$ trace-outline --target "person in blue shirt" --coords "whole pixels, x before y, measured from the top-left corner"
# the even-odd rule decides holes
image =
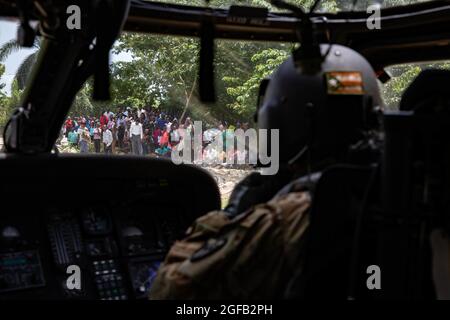
[[[166,126],[167,122],[165,119],[165,114],[163,113],[161,113],[157,120],[156,121],[156,122],[158,126],[158,127],[163,128]]]
[[[76,130],[74,129],[68,133],[68,140],[71,146],[76,146],[78,143],[78,135]]]

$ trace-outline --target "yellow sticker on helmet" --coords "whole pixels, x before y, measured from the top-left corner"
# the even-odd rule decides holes
[[[364,91],[362,75],[360,72],[352,71],[337,71],[333,72],[326,72],[327,89],[327,93],[331,95],[363,95]]]

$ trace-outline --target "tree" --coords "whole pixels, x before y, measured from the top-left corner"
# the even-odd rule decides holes
[[[0,79],[2,78],[5,72],[5,65],[1,64],[0,65]],[[3,93],[2,90],[5,88],[6,84],[0,82],[0,95],[4,94]]]
[[[143,107],[149,105],[163,110],[183,119],[188,116],[216,125],[223,121],[249,121],[256,108],[256,94],[260,81],[271,73],[285,60],[292,50],[292,44],[243,42],[216,40],[216,59],[215,57],[217,103],[211,107],[204,106],[198,99],[198,63],[199,43],[198,39],[155,35],[133,34],[123,34],[113,51],[117,53],[128,52],[134,59],[130,62],[116,62],[111,65],[112,91],[112,101],[107,105],[93,102],[90,96],[93,88],[88,82],[77,95],[71,110],[71,114],[97,115],[104,109],[113,108],[122,105],[134,107]],[[26,58],[16,77],[19,88],[23,88],[25,80],[29,73],[29,64],[34,62],[35,54]],[[0,61],[19,48],[13,39],[0,48]],[[338,8],[336,0],[323,0],[318,9],[326,11],[336,11]],[[245,0],[239,4],[264,6],[272,10],[278,10],[264,0]],[[307,12],[314,0],[294,0],[289,2],[302,6]],[[205,5],[204,0],[176,0],[177,4]],[[230,3],[226,0],[215,0],[210,3],[215,7],[228,7]]]
[[[136,100],[137,106],[152,105],[158,106],[162,105],[173,110],[177,110],[183,115],[194,101],[194,94],[197,82],[197,60],[199,47],[197,39],[153,35],[131,34],[124,34],[115,49],[115,53],[126,52],[132,54],[133,62],[120,62],[113,65],[113,90],[116,100],[123,103],[128,103],[131,96]]]
[[[4,89],[6,85],[4,83],[0,83],[0,127],[1,129],[4,125],[9,115],[10,107],[10,103],[9,99],[6,95],[2,90]],[[0,64],[0,79],[1,79],[5,72],[5,66],[2,64]]]
[[[251,56],[251,60],[254,64],[253,69],[249,76],[243,79],[236,77],[224,76],[223,81],[228,84],[227,92],[234,100],[229,106],[244,118],[249,118],[254,112],[256,108],[257,92],[260,84],[263,79],[267,77],[282,63],[286,60],[289,54],[290,50],[288,45],[277,45],[278,49],[273,46],[256,53]]]
[[[441,62],[431,63],[409,64],[400,65],[387,68],[390,73],[392,77],[390,81],[384,85],[382,91],[383,95],[383,99],[385,103],[387,109],[397,109],[401,99],[402,94],[405,90],[421,71],[427,69],[431,68],[444,69],[450,69],[450,62],[443,61]]]
[[[33,48],[37,50],[29,55],[23,60],[18,69],[15,76],[19,89],[23,90],[25,88],[26,82],[31,72],[32,68],[36,61],[37,57],[41,44],[40,38],[37,37],[34,43]],[[0,62],[5,62],[8,57],[13,54],[22,49],[22,48],[15,38],[3,44],[0,48]]]
[[[152,105],[173,111],[182,118],[186,115],[194,115],[199,119],[205,120],[210,123],[217,123],[222,121],[249,120],[256,109],[256,94],[260,81],[267,76],[284,61],[292,49],[291,44],[245,42],[216,40],[216,57],[215,61],[217,97],[217,102],[212,108],[207,108],[199,102],[197,89],[198,81],[197,77],[199,42],[195,39],[168,36],[133,34],[124,34],[115,49],[116,53],[126,52],[132,55],[134,61],[117,63],[113,65],[113,82],[115,101],[122,103],[129,103],[131,96],[134,104]],[[274,9],[267,1],[255,0],[246,0],[243,4],[263,6]],[[322,7],[329,11],[337,10],[336,2],[332,0],[322,1]],[[293,3],[309,8],[314,0],[294,0]],[[229,1],[211,1],[213,7],[229,7]],[[191,1],[177,0],[178,4],[204,5],[204,1]]]
[[[4,111],[7,107],[8,108],[9,103],[9,99],[8,98],[2,90],[4,89],[5,85],[4,83],[0,83],[0,127],[2,127],[3,126],[4,118],[6,118],[6,115],[3,115]],[[5,72],[5,66],[2,64],[0,64],[0,79],[1,79]]]
[[[11,94],[9,97],[3,94],[0,94],[0,128],[3,128],[6,123],[11,115],[14,109],[19,105],[20,97],[23,91],[18,88],[17,80],[14,80],[11,86]]]

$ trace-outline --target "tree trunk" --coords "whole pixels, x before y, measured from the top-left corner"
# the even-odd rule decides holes
[[[189,106],[192,96],[196,86],[197,80],[197,78],[195,78],[190,92],[189,95],[186,95],[186,103],[182,114],[179,121],[180,125],[182,123],[185,115]]]

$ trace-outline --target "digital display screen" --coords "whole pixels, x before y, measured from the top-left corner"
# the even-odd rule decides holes
[[[5,292],[44,286],[45,282],[42,270],[39,254],[36,250],[31,250],[29,251],[13,252],[0,254],[0,292]]]
[[[129,269],[132,281],[134,291],[136,298],[144,298],[148,297],[149,291],[152,286],[157,274],[157,272],[161,264],[161,261],[132,261],[129,265]]]

